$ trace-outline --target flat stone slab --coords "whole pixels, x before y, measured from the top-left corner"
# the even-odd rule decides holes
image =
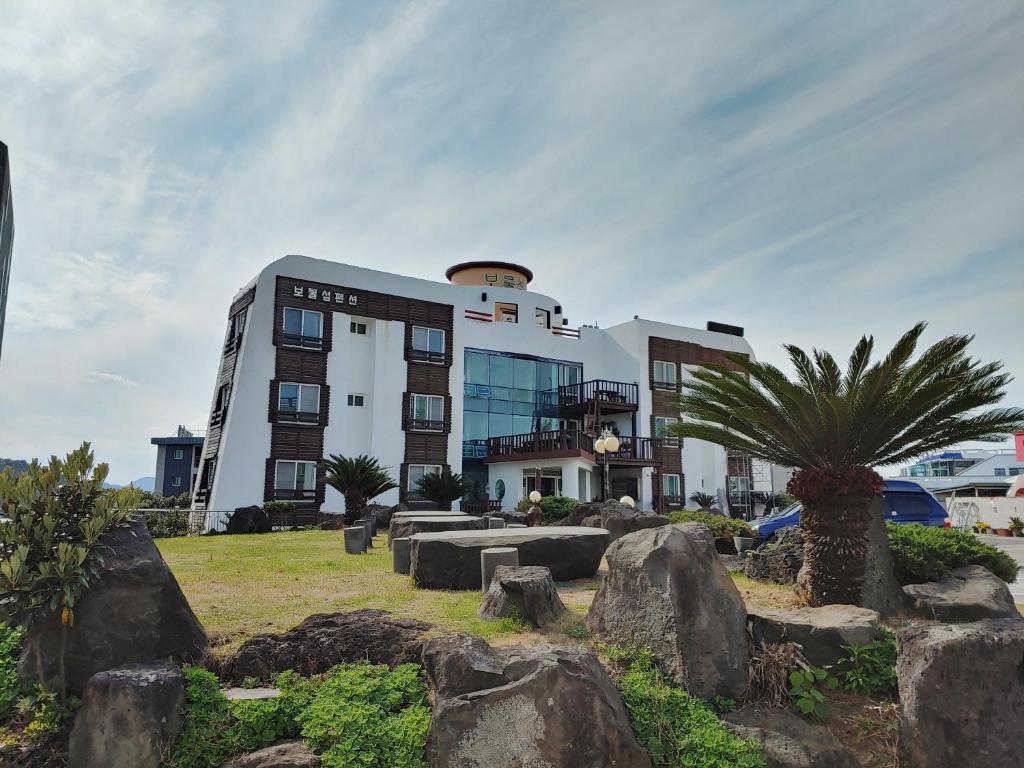
[[[392,519],[398,518],[417,517],[441,517],[445,516],[450,517],[468,517],[468,513],[457,511],[443,511],[425,510],[423,511],[407,511],[394,513]]]
[[[235,687],[226,689],[222,692],[228,700],[265,700],[277,698],[281,695],[280,689],[268,687],[248,688]]]
[[[417,516],[397,519],[392,520],[389,531],[389,540],[410,537],[415,534],[437,532],[462,531],[473,531],[486,529],[486,522],[484,518],[468,516]]]
[[[608,531],[600,528],[551,526],[520,529],[513,528],[422,533],[411,536],[412,548],[411,574],[417,586],[442,589],[481,589],[480,551],[494,547],[513,547],[518,549],[520,566],[547,566],[556,582],[591,577],[596,574],[610,537]]]

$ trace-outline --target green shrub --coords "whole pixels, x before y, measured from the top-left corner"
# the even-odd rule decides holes
[[[542,511],[541,525],[551,525],[569,515],[579,503],[576,499],[566,496],[552,496],[543,496],[538,504]],[[534,505],[528,498],[524,498],[516,505],[516,511],[524,513]]]
[[[897,642],[894,634],[888,630],[884,630],[881,636],[873,642],[862,645],[843,645],[848,655],[841,660],[839,666],[844,687],[851,692],[868,696],[890,696],[895,694],[897,690],[896,660],[897,656]]]
[[[148,530],[153,538],[163,538],[183,536],[188,534],[190,511],[186,509],[161,509],[142,512],[141,515],[144,519]]]
[[[630,714],[634,731],[639,741],[649,751],[654,768],[763,768],[767,765],[760,747],[755,741],[742,739],[732,734],[722,723],[708,704],[671,685],[663,674],[653,666],[650,650],[609,646],[603,650],[614,661],[628,664],[628,670],[618,678],[617,683]]]
[[[286,514],[295,510],[297,506],[295,502],[291,501],[277,500],[263,502],[262,509],[268,516],[277,513]]]
[[[839,680],[822,668],[816,667],[810,667],[803,669],[793,670],[789,676],[790,687],[788,693],[796,710],[802,715],[812,717],[820,721],[827,718],[830,710],[827,698],[822,688],[833,690],[839,686]]]
[[[426,768],[424,749],[430,717],[426,688],[420,667],[412,664],[401,665],[392,671],[385,666],[362,663],[340,665],[330,672],[298,719],[303,737],[314,752],[321,753],[324,768],[347,768],[354,765],[363,768]]]
[[[697,511],[682,510],[670,512],[668,516],[671,523],[697,522],[702,523],[708,527],[716,540],[726,540],[731,546],[733,537],[755,537],[753,530],[745,521],[735,519],[711,512],[705,511]]]
[[[1011,583],[1016,580],[1018,565],[1011,556],[978,540],[973,534],[962,530],[923,526],[916,524],[899,524],[887,523],[888,535],[893,555],[894,569],[897,580],[904,585],[939,580],[957,568],[969,565],[981,565],[1005,581]]]
[[[17,664],[25,631],[19,627],[10,627],[4,623],[0,623],[0,723],[6,722],[22,692],[18,682]]]

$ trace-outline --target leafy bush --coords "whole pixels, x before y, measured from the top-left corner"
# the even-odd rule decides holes
[[[147,491],[139,490],[139,505],[141,509],[177,509],[181,510],[190,508],[192,503],[192,496],[188,491],[175,496],[167,496],[151,491]]]
[[[971,533],[954,529],[931,527],[914,524],[899,524],[887,523],[888,535],[893,555],[894,569],[897,580],[904,585],[940,580],[954,569],[969,565],[981,565],[1006,582],[1011,583],[1016,580],[1018,567],[1013,558],[1000,550],[981,542]]]
[[[148,530],[153,538],[163,538],[183,536],[188,534],[190,511],[186,509],[162,509],[142,512]]]
[[[730,518],[713,512],[681,510],[670,512],[668,516],[671,523],[696,522],[702,523],[708,527],[716,540],[726,540],[731,547],[733,537],[755,537],[753,530],[745,521]]]
[[[862,645],[843,645],[848,655],[840,661],[840,666],[844,687],[854,693],[868,696],[895,695],[897,688],[896,662],[897,654],[897,642],[894,634],[885,629],[880,638],[870,643]]]
[[[262,508],[265,513],[269,516],[275,513],[289,513],[295,510],[297,506],[295,502],[282,500],[271,500],[263,503]]]
[[[670,684],[662,672],[654,667],[649,649],[605,647],[606,654],[614,661],[628,665],[627,671],[618,678],[617,683],[629,711],[636,737],[649,752],[654,768],[763,768],[767,765],[760,747],[755,741],[742,739],[729,732],[707,703]]]
[[[821,688],[834,691],[839,685],[839,680],[822,668],[808,666],[791,672],[789,678],[790,688],[788,693],[796,710],[801,714],[820,720],[826,719],[829,713],[829,708],[827,698]]]
[[[298,717],[303,738],[315,752],[321,753],[324,768],[347,768],[352,765],[367,768],[426,768],[424,749],[430,717],[426,688],[420,667],[413,664],[402,665],[391,671],[385,665],[341,664],[329,673],[307,707]]]
[[[4,623],[0,623],[0,723],[6,722],[13,710],[14,706],[21,694],[21,688],[18,682],[17,669],[17,663],[24,635],[24,630],[18,627],[10,627]]]
[[[541,525],[552,525],[570,514],[575,507],[579,505],[578,501],[572,497],[551,495],[543,496],[538,504],[542,512]],[[524,498],[516,505],[516,512],[525,513],[534,505],[528,498]]]

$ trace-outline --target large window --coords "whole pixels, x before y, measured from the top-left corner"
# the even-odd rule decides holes
[[[415,498],[420,496],[419,487],[419,482],[425,475],[434,474],[442,474],[442,465],[432,465],[410,464],[408,467],[408,478],[407,487],[408,495]]]
[[[544,496],[561,496],[562,482],[562,468],[527,468],[522,470],[523,480],[523,498],[527,498],[532,491],[537,490]]]
[[[323,316],[321,312],[317,311],[285,307],[284,311],[284,340],[286,344],[290,345],[316,349],[322,348],[322,332]]]
[[[445,343],[445,334],[444,330],[415,326],[412,329],[412,350],[411,359],[434,363],[444,363],[446,350]]]
[[[535,319],[538,327],[546,329],[550,329],[551,325],[550,311],[540,308],[536,308],[535,313]]]
[[[299,500],[315,498],[316,482],[316,463],[304,461],[276,461],[276,467],[274,493],[275,499],[282,499]]]
[[[678,446],[679,442],[677,437],[673,436],[669,431],[672,426],[679,422],[678,418],[670,417],[656,416],[654,420],[655,426],[655,437],[663,438],[666,446]]]
[[[319,422],[319,409],[320,385],[288,383],[280,383],[279,391],[278,415],[281,420],[313,422]]]
[[[680,477],[678,474],[667,474],[663,476],[663,490],[666,500],[670,503],[679,503],[682,495]]]
[[[654,361],[654,387],[661,389],[675,389],[677,385],[677,366],[675,362]]]
[[[413,394],[410,397],[410,428],[416,430],[442,431],[444,423],[444,400],[441,396]]]

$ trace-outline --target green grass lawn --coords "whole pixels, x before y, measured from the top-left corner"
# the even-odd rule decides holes
[[[556,640],[562,629],[579,624],[596,590],[598,578],[559,585],[559,591],[571,612],[564,624],[544,637],[513,620],[483,621],[475,616],[482,599],[480,591],[440,591],[414,588],[410,577],[393,573],[385,535],[378,536],[370,553],[363,555],[345,555],[341,531],[299,531],[257,535],[226,535],[156,540],[159,548],[213,642],[215,654],[228,653],[252,635],[288,630],[311,614],[369,608],[384,609],[401,616],[427,621],[444,631],[468,632],[499,643]]]

